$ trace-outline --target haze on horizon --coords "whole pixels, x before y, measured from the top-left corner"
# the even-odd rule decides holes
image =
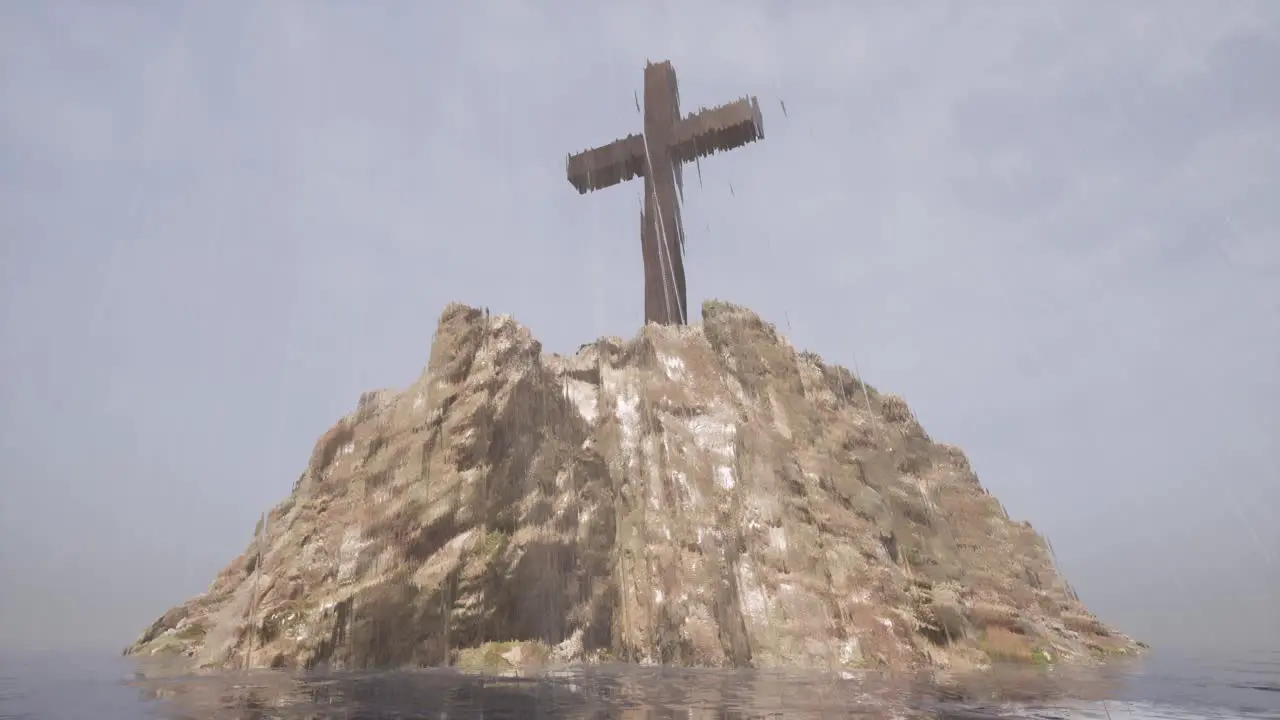
[[[439,311],[454,300],[513,314],[553,351],[569,352],[601,335],[633,336],[642,317],[637,182],[580,197],[564,179],[564,155],[640,130],[633,99],[646,58],[674,62],[686,111],[757,94],[765,111],[765,141],[707,159],[684,174],[690,304],[717,297],[752,307],[804,347],[907,399],[933,438],[962,446],[990,492],[1050,539],[1065,574],[1094,612],[1154,646],[1225,650],[1280,646],[1280,136],[1280,4],[1263,1],[1080,3],[624,2],[493,3],[92,2],[0,3],[0,458],[0,649],[65,648],[119,650],[167,608],[199,592],[247,545],[258,514],[285,498],[318,437],[372,388],[407,385],[424,365]]]

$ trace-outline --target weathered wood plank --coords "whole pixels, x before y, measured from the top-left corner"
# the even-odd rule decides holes
[[[644,137],[639,134],[633,134],[604,146],[588,150],[568,157],[566,165],[568,180],[581,194],[605,188],[644,175],[645,159]]]
[[[676,128],[675,155],[682,162],[687,162],[719,152],[731,150],[764,138],[761,109],[755,97],[744,97],[734,102],[709,109],[702,109],[681,120]]]

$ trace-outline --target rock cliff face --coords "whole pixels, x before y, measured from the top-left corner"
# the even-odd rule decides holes
[[[615,660],[704,666],[919,667],[975,668],[993,662],[1058,663],[1133,651],[1136,643],[1093,618],[1055,569],[1045,542],[1025,523],[1014,522],[981,486],[960,449],[932,442],[901,399],[878,392],[841,368],[794,350],[771,326],[745,309],[716,302],[704,304],[702,327],[645,327],[632,342],[602,338],[571,357],[543,356],[539,342],[513,320],[459,305],[445,308],[425,372],[405,392],[375,391],[321,438],[291,495],[268,514],[248,550],[220,573],[206,593],[163,614],[125,653],[186,656],[199,667],[372,667],[455,664],[499,666]]]

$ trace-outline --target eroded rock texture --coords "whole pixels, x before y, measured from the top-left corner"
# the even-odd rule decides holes
[[[1045,543],[1027,524],[1014,522],[981,486],[960,449],[932,442],[902,400],[865,385],[845,370],[793,349],[771,326],[745,309],[713,301],[704,305],[702,327],[647,327],[631,342],[602,338],[571,357],[543,356],[539,342],[513,320],[455,304],[443,311],[427,370],[404,392],[375,391],[320,439],[292,494],[268,514],[261,538],[220,573],[206,593],[162,615],[126,653],[185,655],[202,667],[375,667],[446,664],[477,657],[492,665],[617,660],[712,666],[979,667],[993,661],[1068,662],[1133,651],[1134,642],[1095,620],[1056,571]]]

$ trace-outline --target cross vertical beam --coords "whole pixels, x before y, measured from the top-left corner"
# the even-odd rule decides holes
[[[644,80],[644,132],[647,166],[652,171],[645,174],[641,241],[645,281],[645,321],[666,324],[687,324],[687,297],[683,258],[683,237],[677,183],[680,164],[674,157],[676,130],[679,119],[678,88],[674,70],[668,62],[646,65]]]
[[[669,61],[645,64],[643,135],[633,135],[569,157],[566,163],[568,179],[580,193],[601,189],[642,175],[644,179],[644,200],[641,215],[641,244],[645,286],[645,321],[663,324],[688,324],[687,289],[683,262],[685,239],[681,214],[682,165],[719,151],[727,151],[763,138],[763,124],[758,102],[753,96],[712,109],[703,109],[681,119],[677,75]]]

